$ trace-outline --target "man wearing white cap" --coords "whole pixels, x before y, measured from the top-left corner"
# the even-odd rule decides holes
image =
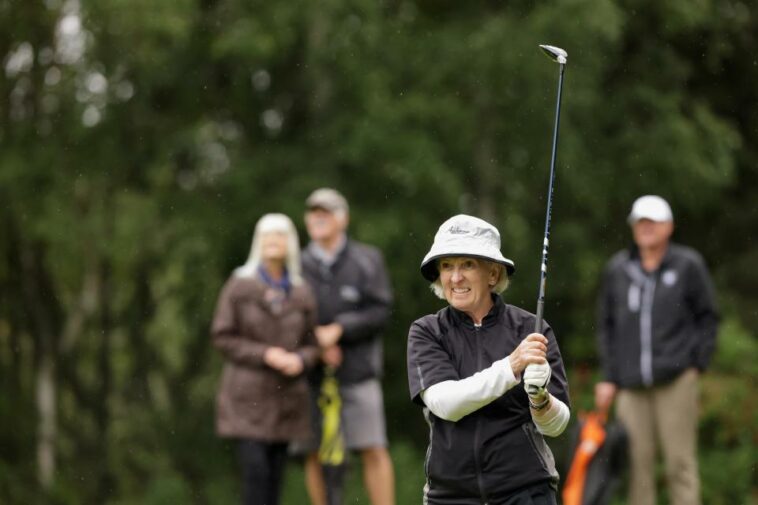
[[[438,312],[416,320],[410,328],[407,351],[407,368],[411,400],[423,407],[430,427],[430,439],[425,462],[426,483],[422,502],[431,505],[505,505],[555,505],[558,476],[552,455],[542,435],[555,437],[563,432],[570,418],[568,386],[559,348],[552,329],[545,323],[543,334],[532,333],[537,318],[527,311],[504,303],[499,294],[506,290],[515,264],[500,253],[500,234],[494,226],[476,217],[458,214],[443,223],[436,234],[433,245],[421,264],[421,273],[432,285],[433,292],[450,304]]]
[[[652,505],[656,504],[655,463],[656,440],[660,443],[664,458],[671,505],[698,505],[700,500],[696,439],[698,414],[697,376],[707,368],[715,347],[718,319],[712,284],[704,261],[696,251],[669,241],[673,231],[673,215],[667,202],[659,196],[647,195],[635,200],[628,219],[634,239],[634,247],[619,252],[610,260],[605,270],[598,302],[598,342],[605,381],[596,385],[595,393],[596,407],[606,412],[616,397],[617,416],[628,432],[630,461],[629,505]]]

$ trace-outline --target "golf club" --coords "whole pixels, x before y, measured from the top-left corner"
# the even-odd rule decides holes
[[[542,333],[544,309],[545,289],[547,273],[548,250],[551,220],[552,202],[553,198],[555,174],[555,164],[557,151],[561,101],[564,70],[567,60],[567,52],[560,48],[548,45],[541,45],[539,46],[548,57],[559,64],[559,76],[553,135],[548,194],[542,254],[539,290],[536,313],[535,329],[534,333]],[[529,393],[535,387],[530,387]]]

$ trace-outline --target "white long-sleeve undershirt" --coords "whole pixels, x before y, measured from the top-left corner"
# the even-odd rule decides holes
[[[520,379],[515,377],[512,371],[508,357],[493,363],[491,366],[464,379],[443,381],[432,386],[421,392],[421,398],[432,413],[442,419],[455,422],[497,399],[514,386],[520,383]]]
[[[510,361],[508,357],[495,362],[491,366],[464,379],[444,381],[433,385],[420,393],[426,407],[439,418],[454,422],[494,401],[520,382],[520,378],[514,375],[510,365]],[[548,436],[557,436],[565,430],[570,417],[570,411],[566,404],[550,394],[550,404],[546,410],[538,412],[530,409],[533,421],[541,434]]]
[[[568,424],[570,417],[570,411],[567,405],[559,399],[550,394],[550,405],[543,411],[536,411],[530,409],[533,421],[541,434],[551,437],[555,437],[561,434],[565,429]]]

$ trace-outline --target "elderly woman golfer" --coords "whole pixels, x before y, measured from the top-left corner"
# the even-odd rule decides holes
[[[424,490],[424,502],[433,505],[554,505],[558,478],[552,454],[542,436],[559,436],[569,421],[568,387],[559,349],[551,328],[545,324],[543,334],[534,333],[535,315],[503,302],[499,295],[507,286],[515,264],[500,253],[500,234],[494,226],[476,217],[459,214],[442,224],[428,253],[421,264],[421,274],[431,282],[433,291],[450,305],[415,321],[409,331],[407,361],[411,399],[423,407],[431,429],[425,467],[427,481]],[[527,395],[526,386],[536,387]]]

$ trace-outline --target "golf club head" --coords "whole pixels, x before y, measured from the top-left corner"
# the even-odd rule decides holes
[[[567,52],[561,48],[555,46],[547,45],[539,45],[543,52],[551,59],[561,64],[567,64]]]

